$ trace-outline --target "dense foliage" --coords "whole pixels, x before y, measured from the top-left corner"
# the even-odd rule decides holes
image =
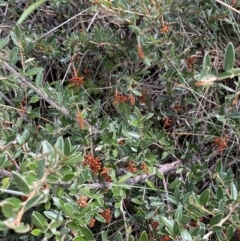
[[[238,99],[240,91],[239,41],[240,37],[239,10],[240,6],[237,1],[201,0],[164,1],[158,0],[95,0],[85,1],[47,0],[31,1],[0,0],[0,115],[0,192],[0,240],[36,240],[87,241],[100,240],[105,241],[190,240],[240,240],[240,191],[239,167],[240,105]]]

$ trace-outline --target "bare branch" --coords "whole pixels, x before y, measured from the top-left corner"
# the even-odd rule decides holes
[[[0,178],[5,177],[12,177],[12,173],[8,171],[1,169],[0,170]]]
[[[44,100],[57,110],[64,115],[68,117],[70,117],[70,115],[67,109],[61,107],[54,102],[54,101],[47,97],[47,95],[41,90],[36,87],[27,80],[24,78],[13,68],[6,62],[4,60],[4,64],[7,70],[9,71],[15,76],[22,82],[31,89],[37,94]]]

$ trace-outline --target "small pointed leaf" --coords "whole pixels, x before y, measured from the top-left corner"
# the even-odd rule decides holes
[[[225,71],[227,71],[233,68],[234,67],[235,59],[235,54],[234,47],[232,43],[229,43],[226,50],[224,57],[224,65],[223,67]]]

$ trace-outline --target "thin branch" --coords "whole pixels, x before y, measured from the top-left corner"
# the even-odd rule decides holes
[[[237,203],[231,206],[230,207],[229,214],[228,212],[227,216],[220,220],[218,224],[214,225],[217,226],[223,227],[222,226],[232,215],[232,214],[236,209],[239,205],[239,203]],[[213,231],[210,231],[204,235],[203,239],[205,239],[209,240],[209,238],[213,233]]]
[[[57,110],[64,115],[68,117],[70,117],[70,115],[67,109],[61,107],[54,102],[54,101],[47,97],[47,96],[44,92],[40,90],[32,84],[27,80],[20,75],[15,69],[10,66],[7,62],[3,61],[4,64],[7,70],[9,71],[20,80],[27,86],[31,89],[37,94],[44,100],[50,104],[53,107]]]
[[[0,178],[7,177],[12,177],[12,173],[8,171],[1,169],[0,170]]]
[[[27,80],[20,75],[15,69],[10,66],[7,62],[3,61],[4,64],[7,70],[9,71],[22,82],[31,89],[37,94],[44,100],[61,113],[65,116],[69,117],[69,118],[73,119],[70,115],[70,114],[66,108],[61,107],[57,104],[51,99],[50,99],[44,91],[39,89],[32,84]],[[90,123],[85,120],[83,121],[90,127],[91,127],[94,132],[99,132],[98,129],[90,125]]]
[[[234,11],[239,14],[240,14],[240,11],[239,11],[235,8],[225,3],[220,0],[215,0],[215,1],[228,8]]]
[[[5,95],[0,91],[0,98],[1,96],[3,100],[8,104],[13,107],[14,107],[14,105],[12,101]],[[26,115],[22,113],[20,112],[22,111],[17,110],[18,115],[24,119],[26,122],[27,120]]]

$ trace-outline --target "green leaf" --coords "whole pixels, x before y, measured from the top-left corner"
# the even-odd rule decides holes
[[[42,153],[43,155],[47,155],[50,160],[53,160],[54,156],[54,151],[52,146],[48,141],[44,140],[42,144]]]
[[[33,224],[37,227],[41,229],[43,229],[48,226],[48,224],[47,220],[43,215],[36,211],[34,211],[31,216]]]
[[[8,228],[4,222],[0,221],[0,230],[3,231],[7,230]]]
[[[43,76],[43,71],[41,71],[37,73],[35,80],[35,84],[37,88],[40,88],[42,86]]]
[[[24,48],[24,54],[26,55],[30,53],[33,49],[35,45],[33,44],[35,43],[31,42],[27,44]]]
[[[129,241],[134,241],[134,240],[133,236],[130,236],[128,240]]]
[[[233,182],[232,184],[231,182],[231,198],[235,201],[238,197],[238,192],[236,187]]]
[[[38,205],[42,203],[44,203],[48,201],[47,195],[43,194],[40,194],[36,195],[33,197],[27,200],[27,202],[25,206],[25,209],[24,210],[26,211],[33,207]]]
[[[69,138],[68,137],[65,141],[64,148],[64,153],[67,157],[70,153],[71,151],[71,142]]]
[[[227,235],[227,240],[229,240],[233,237],[234,233],[234,231],[235,231],[233,226],[231,225],[230,224],[227,230],[226,237]]]
[[[51,221],[51,222],[48,227],[51,229],[54,229],[60,227],[62,225],[63,221],[53,221],[55,220]]]
[[[41,229],[36,229],[38,228],[34,229],[31,231],[31,233],[32,235],[37,236],[41,235],[43,232]]]
[[[137,96],[142,96],[142,93],[135,89],[130,90]]]
[[[129,136],[130,136],[136,139],[140,138],[140,134],[136,132],[130,131],[128,132]]]
[[[15,27],[15,34],[17,39],[21,39],[22,37],[21,30],[19,26],[17,24]]]
[[[89,241],[87,240],[81,236],[78,236],[74,238],[73,241]]]
[[[209,224],[212,226],[215,225],[219,223],[223,217],[223,214],[219,214],[215,216],[210,220]]]
[[[81,153],[78,153],[74,154],[64,159],[63,160],[60,164],[74,164],[81,163],[83,159],[83,157]]]
[[[207,52],[204,57],[203,64],[203,69],[208,69],[209,68],[211,64],[211,60],[208,52]]]
[[[220,186],[219,185],[216,193],[216,195],[218,200],[224,199],[223,198],[224,196],[222,187]]]
[[[183,229],[181,231],[181,237],[183,241],[192,241],[192,238],[190,234],[187,230]]]
[[[102,231],[101,235],[102,241],[108,241],[107,234],[105,231]]]
[[[64,150],[64,141],[62,136],[58,138],[56,142],[56,143],[57,148],[59,148],[59,150],[63,152]]]
[[[152,62],[150,58],[146,55],[144,57],[144,62],[147,66],[151,66],[151,62]]]
[[[167,195],[166,198],[172,203],[178,205],[178,201],[175,197],[171,195]]]
[[[146,183],[148,186],[154,190],[156,190],[156,188],[154,184],[151,180],[147,180]]]
[[[44,215],[50,219],[56,221],[62,221],[63,219],[63,217],[58,213],[51,211],[44,211]]]
[[[16,198],[9,198],[7,199],[6,199],[2,202],[1,203],[2,211],[5,217],[8,218],[12,218],[16,216],[19,211],[19,208],[20,210],[22,204],[20,200]]]
[[[38,173],[38,177],[40,180],[43,176],[45,171],[46,165],[46,159],[42,159],[40,160],[39,161],[38,170],[37,175]]]
[[[234,119],[240,119],[240,112],[237,112],[233,113],[230,115],[229,114],[229,118]]]
[[[139,239],[139,241],[148,241],[148,237],[146,231],[143,231]]]
[[[33,96],[32,96],[29,101],[29,105],[31,103],[37,103],[40,99],[41,98],[37,95]]]
[[[173,229],[173,235],[179,235],[180,234],[180,230],[178,221],[175,220],[174,222]]]
[[[72,204],[68,203],[65,203],[64,206],[65,209],[67,214],[71,217],[73,214],[75,210],[75,209]]]
[[[208,189],[204,190],[204,191],[201,195],[199,201],[200,205],[204,205],[202,206],[206,205],[209,200],[210,195],[210,191],[211,190]]]
[[[18,134],[16,136],[16,140],[19,145],[22,146],[24,144],[24,140],[22,136]]]
[[[219,83],[219,87],[220,87],[230,92],[234,93],[233,96],[235,96],[235,90],[223,84]],[[225,98],[226,98],[226,97],[225,96]]]
[[[25,233],[29,232],[30,228],[30,225],[28,224],[20,223],[15,229],[14,227],[14,231],[17,233]]]
[[[94,240],[94,236],[91,230],[88,228],[84,226],[81,226],[80,229],[82,234],[83,234],[85,239],[88,240]]]
[[[232,73],[233,76],[231,77],[238,76],[240,75],[240,68],[232,68],[234,69],[230,69],[228,72]]]
[[[1,38],[0,41],[0,50],[4,48],[5,46],[9,41],[9,37],[5,37],[7,38]]]
[[[23,21],[32,13],[41,5],[48,0],[40,0],[32,4],[26,9],[24,11],[21,16],[17,22],[18,25],[22,24]]]
[[[22,222],[18,225],[16,226],[14,222],[14,219],[10,218],[10,219],[5,220],[4,224],[10,229],[15,229],[13,230],[17,233],[26,233],[30,230],[30,226],[27,224],[22,223]]]
[[[180,224],[182,220],[183,211],[183,207],[182,204],[180,204],[177,209],[175,214],[175,218]]]
[[[128,25],[129,29],[133,31],[137,36],[141,35],[141,29],[138,27],[134,25],[129,25],[129,27]]]
[[[1,206],[2,206],[2,212],[6,218],[12,218],[16,216],[18,212],[18,209],[20,208],[15,208],[13,204],[7,202],[3,202]]]
[[[220,173],[220,172],[222,172],[222,161],[219,161],[216,163],[216,172]],[[240,115],[239,115],[239,118],[240,118]],[[240,114],[240,113],[239,113]]]
[[[18,40],[16,36],[15,32],[11,31],[10,33],[12,41],[13,41],[16,46],[19,46]]]
[[[173,225],[174,225],[173,221],[168,219],[165,217],[160,217],[160,218],[165,225],[165,227],[166,225],[171,233],[173,232]]]
[[[221,80],[234,77],[234,76],[235,75],[230,72],[222,72],[224,73],[220,73],[217,77],[218,80]]]
[[[26,116],[30,119],[32,119],[37,118],[41,116],[40,113],[37,112],[33,112],[29,114]]]
[[[121,233],[119,232],[115,235],[114,240],[115,241],[123,241],[123,237]]]
[[[10,53],[9,59],[9,63],[11,66],[15,66],[19,59],[19,52],[18,47],[15,46]]]
[[[227,71],[233,68],[234,67],[235,59],[235,53],[233,44],[230,42],[227,47],[226,52],[225,50],[224,61],[224,65],[223,67],[225,71]]]
[[[15,182],[18,189],[22,192],[26,194],[30,193],[30,191],[31,191],[29,186],[27,182],[23,176],[18,173],[14,171],[12,171],[13,179]]]
[[[33,76],[37,74],[42,72],[43,70],[43,68],[41,67],[36,67],[38,68],[34,68],[30,70],[25,73],[27,77],[28,76]]]

